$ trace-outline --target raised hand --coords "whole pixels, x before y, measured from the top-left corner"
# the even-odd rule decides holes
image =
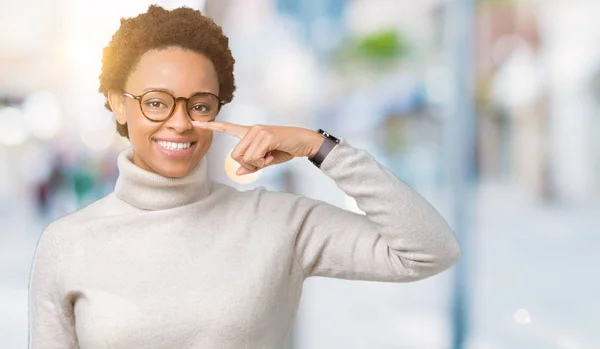
[[[285,126],[260,125],[246,126],[228,122],[203,122],[193,121],[194,126],[228,134],[241,139],[231,153],[231,157],[242,166],[237,170],[237,175],[242,175],[252,173],[269,166],[286,162],[295,157],[311,157],[317,152],[323,141],[323,137],[315,131],[299,127]]]

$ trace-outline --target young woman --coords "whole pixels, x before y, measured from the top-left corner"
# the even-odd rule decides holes
[[[297,311],[304,279],[313,276],[393,282],[408,282],[423,279],[444,271],[458,261],[461,251],[456,237],[440,214],[425,200],[363,150],[357,149],[341,138],[303,128],[265,125],[244,126],[215,120],[221,107],[232,100],[234,91],[233,58],[221,28],[198,11],[183,7],[170,11],[152,5],[147,12],[123,21],[104,52],[100,88],[117,120],[117,131],[132,143],[117,158],[119,176],[113,192],[90,205],[50,223],[39,239],[30,276],[29,313],[29,346],[34,349],[171,348],[283,348]],[[231,156],[241,164],[238,174],[249,173],[299,157],[307,157],[356,202],[365,215],[357,214],[308,197],[258,188],[244,191],[208,179],[206,155],[211,145],[213,132],[224,132],[240,139]]]

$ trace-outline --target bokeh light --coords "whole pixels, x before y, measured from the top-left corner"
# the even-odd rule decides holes
[[[15,146],[21,144],[27,140],[29,134],[23,121],[23,113],[21,109],[14,107],[6,107],[4,108],[0,108],[0,143],[11,146]]]
[[[232,150],[227,155],[225,159],[224,165],[225,171],[228,177],[233,181],[239,184],[249,184],[256,181],[259,177],[262,171],[262,169],[252,173],[240,176],[236,174],[237,169],[241,166],[238,162],[234,160],[231,156]]]
[[[528,310],[524,309],[519,309],[514,313],[515,322],[520,325],[523,325],[531,323],[531,316]]]
[[[46,91],[42,91],[31,94],[27,97],[23,104],[23,109],[25,124],[33,136],[42,139],[50,139],[55,137],[63,125],[62,120],[61,109],[58,99],[50,92]]]

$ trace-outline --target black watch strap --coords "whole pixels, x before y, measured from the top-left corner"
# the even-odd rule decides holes
[[[333,136],[327,132],[321,129],[320,128],[317,132],[323,136],[324,140],[322,144],[316,153],[311,157],[307,159],[312,162],[319,169],[321,165],[326,156],[327,156],[336,145],[340,143],[340,139]]]

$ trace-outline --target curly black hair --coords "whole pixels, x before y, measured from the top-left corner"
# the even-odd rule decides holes
[[[99,79],[100,83],[99,91],[107,98],[109,91],[122,91],[129,75],[143,54],[150,50],[171,47],[179,47],[203,54],[213,62],[217,73],[220,86],[219,97],[226,102],[231,102],[235,88],[233,69],[235,61],[230,50],[228,37],[224,35],[222,28],[210,18],[203,15],[200,11],[185,7],[168,10],[156,5],[150,5],[148,11],[131,18],[122,18],[119,29],[114,33],[110,42],[103,50],[102,69]],[[128,132],[127,125],[122,125],[117,122],[117,132],[122,136],[128,138]],[[108,110],[112,111],[107,99],[104,105]]]

